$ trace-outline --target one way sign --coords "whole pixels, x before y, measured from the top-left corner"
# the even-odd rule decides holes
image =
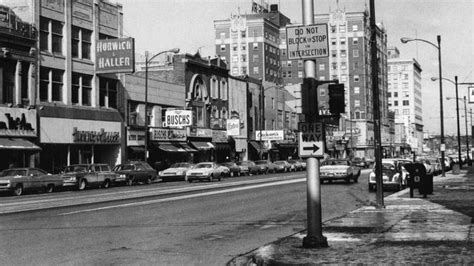
[[[306,157],[310,157],[323,158],[325,152],[324,141],[325,143],[324,134],[324,123],[299,123],[299,156],[302,158]]]

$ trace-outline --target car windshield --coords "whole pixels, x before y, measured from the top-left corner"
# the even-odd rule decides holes
[[[393,164],[387,163],[382,163],[382,170],[388,170],[395,171],[395,166]]]
[[[72,172],[86,172],[87,170],[87,166],[85,165],[69,165],[71,166],[67,166],[64,171],[65,173]]]
[[[115,171],[128,170],[133,170],[134,168],[135,167],[131,164],[122,164],[124,165],[119,165],[115,166],[113,170]]]
[[[323,165],[348,165],[348,162],[344,160],[331,160],[324,162]]]
[[[285,161],[275,161],[274,164],[276,164],[280,165],[281,164],[285,164]]]
[[[204,163],[202,164],[197,164],[195,168],[212,168],[212,164]]]
[[[170,166],[172,167],[169,168],[186,168],[190,167],[190,164],[186,163],[176,163]]]
[[[2,172],[1,176],[26,176],[26,170],[16,169],[7,169]]]

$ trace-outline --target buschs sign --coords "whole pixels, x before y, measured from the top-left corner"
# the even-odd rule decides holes
[[[193,121],[192,115],[192,111],[190,110],[169,110],[165,112],[165,123],[164,123],[166,127],[180,127],[191,126]]]
[[[134,38],[121,38],[119,39],[102,39],[97,41],[96,48],[96,73],[120,73],[129,72],[131,73],[135,71],[135,59]]]

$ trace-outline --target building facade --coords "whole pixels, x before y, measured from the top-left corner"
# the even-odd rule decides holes
[[[423,151],[423,123],[422,100],[421,75],[422,69],[418,62],[414,59],[406,59],[400,58],[400,53],[396,47],[390,47],[388,50],[389,59],[388,60],[388,91],[389,107],[395,114],[395,123],[404,129],[404,136],[406,136],[405,142],[397,142],[396,149],[397,154],[403,154],[409,152],[415,152],[420,155]]]

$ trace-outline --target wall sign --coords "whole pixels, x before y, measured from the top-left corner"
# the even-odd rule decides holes
[[[178,127],[191,126],[193,121],[192,112],[191,110],[167,110],[165,113],[165,126],[168,127]]]
[[[260,130],[256,131],[256,140],[266,140],[264,141],[271,140],[284,140],[284,131],[282,130],[273,130],[259,131]]]
[[[150,140],[155,141],[186,141],[187,137],[186,130],[184,129],[177,129],[157,128],[152,128],[150,133]]]
[[[126,72],[131,73],[135,71],[135,55],[134,38],[121,38],[119,39],[101,39],[97,41],[96,48],[96,73],[121,73]]]
[[[119,144],[120,142],[120,132],[115,132],[111,131],[109,132],[102,129],[99,131],[81,131],[79,130],[75,127],[72,134],[73,136],[73,142],[75,143],[94,144]]]
[[[239,136],[240,134],[240,119],[227,119],[227,135],[230,136]]]
[[[0,136],[16,136],[33,137],[37,137],[36,110],[30,110],[22,108],[18,108],[0,107]]]

